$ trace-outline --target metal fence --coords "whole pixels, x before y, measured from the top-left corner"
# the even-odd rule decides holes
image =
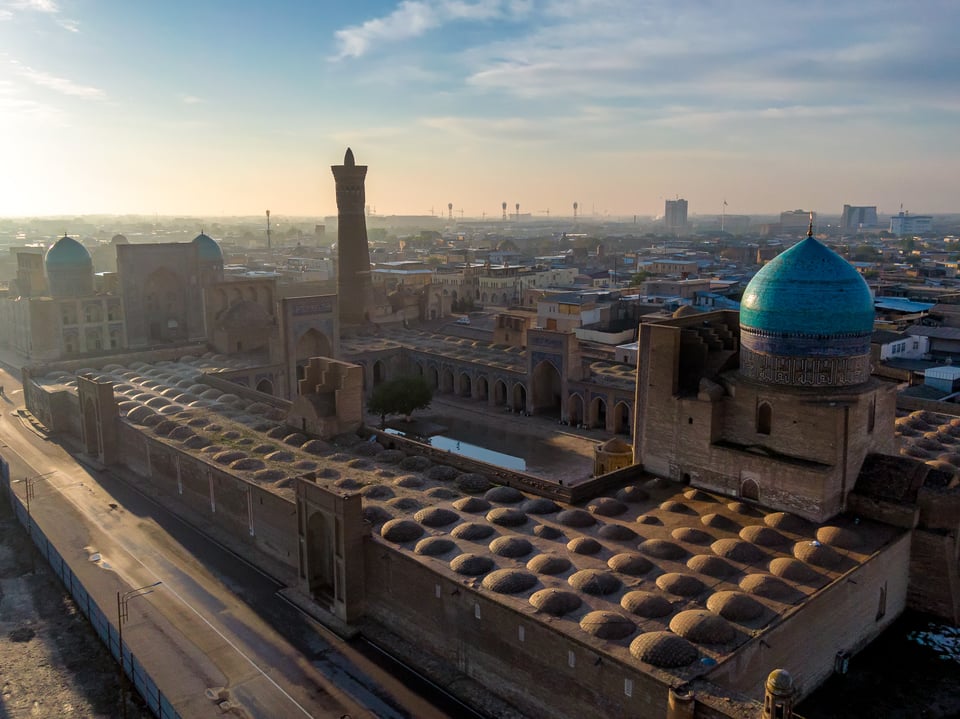
[[[3,478],[13,508],[17,517],[26,529],[32,540],[71,595],[79,609],[87,618],[100,638],[117,661],[121,662],[125,673],[152,713],[160,719],[179,719],[181,718],[125,642],[119,648],[117,627],[109,621],[104,611],[90,595],[56,549],[28,514],[25,506],[9,484],[6,463],[0,458],[0,474]]]

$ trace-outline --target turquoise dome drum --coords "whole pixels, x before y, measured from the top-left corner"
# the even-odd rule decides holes
[[[741,374],[766,383],[806,386],[843,386],[859,384],[868,380],[870,343],[874,320],[874,302],[867,283],[848,262],[808,234],[806,239],[778,256],[759,271],[746,288],[741,305]]]

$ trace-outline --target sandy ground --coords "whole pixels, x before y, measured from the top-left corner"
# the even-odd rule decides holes
[[[76,717],[86,719],[111,719],[120,716],[118,667],[89,624],[44,560],[36,553],[23,528],[15,519],[4,492],[0,489],[0,717]],[[129,704],[127,716],[131,719],[146,719],[151,716],[145,709]]]

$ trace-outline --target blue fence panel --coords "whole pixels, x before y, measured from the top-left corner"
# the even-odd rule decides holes
[[[78,580],[74,578],[73,583],[73,595],[76,602],[86,617],[90,620],[90,601],[84,587]]]
[[[149,697],[149,689],[145,680],[145,671],[138,661],[131,655],[130,673],[132,683],[140,695],[145,698]]]
[[[10,486],[6,462],[0,457],[0,474],[8,491],[15,514],[40,552],[46,557],[54,572],[61,580],[73,597],[75,601],[115,660],[119,660],[120,654],[118,645],[119,633],[96,602],[92,599],[83,585],[70,569],[60,554],[28,514],[25,507]],[[169,701],[160,691],[125,642],[122,648],[123,657],[122,666],[136,689],[152,712],[161,719],[181,719]]]
[[[57,577],[65,584],[69,590],[69,586],[67,579],[64,575],[65,564],[62,557],[52,545],[48,545],[48,560]]]
[[[144,698],[148,707],[156,715],[160,715],[160,707],[158,697],[159,693],[158,688],[147,673],[143,670],[141,677],[143,686],[139,690],[141,694]]]
[[[164,695],[158,695],[158,701],[160,710],[159,715],[160,719],[178,719],[178,715]]]

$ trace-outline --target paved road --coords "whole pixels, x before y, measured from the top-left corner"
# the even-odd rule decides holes
[[[254,718],[293,717],[443,717],[462,714],[419,697],[391,667],[385,671],[355,648],[336,638],[276,595],[281,585],[215,544],[123,481],[121,472],[93,472],[75,462],[61,447],[28,430],[11,409],[20,402],[19,386],[9,374],[0,373],[9,398],[0,398],[0,449],[10,462],[12,479],[47,475],[33,483],[32,515],[108,616],[116,605],[116,593],[161,581],[155,590],[130,602],[124,638],[183,717],[206,716],[221,712],[211,697],[231,702],[233,716]],[[25,484],[17,482],[14,490],[23,498]]]

